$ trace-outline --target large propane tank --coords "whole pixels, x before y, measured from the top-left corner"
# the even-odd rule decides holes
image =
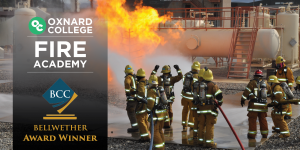
[[[1,22],[0,25],[0,44],[1,46],[8,45],[13,45],[13,18],[10,18],[5,21],[6,22]]]
[[[299,46],[298,48],[299,42],[299,37],[298,33],[299,23],[299,14],[295,12],[290,10],[289,5],[287,8],[287,11],[284,11],[284,9],[282,9],[283,11],[277,14],[277,26],[281,27],[281,24],[284,29],[283,30],[283,35],[281,35],[280,29],[278,31],[280,36],[283,36],[282,47],[282,54],[285,59],[287,64],[291,64],[294,59],[294,63],[296,63],[298,61],[298,57],[299,51],[298,53]],[[294,41],[297,43],[293,46],[289,43],[291,42],[292,43]]]
[[[204,29],[205,25],[204,20],[194,19],[196,20],[185,20],[187,21],[180,19],[173,19],[175,20],[167,21],[164,23],[160,23],[159,26],[161,28],[168,28],[172,27],[175,28],[179,27],[186,28],[184,27],[188,28],[203,27]],[[208,28],[210,26],[209,24]]]
[[[206,57],[228,57],[232,36],[233,30],[227,29],[218,29],[210,30],[201,29],[197,30],[187,30],[182,37],[178,43],[177,47],[183,55],[189,56]],[[278,32],[274,29],[259,29],[257,35],[253,54],[253,58],[270,58],[274,59],[279,51],[280,45],[280,40]],[[240,40],[245,40],[244,38]]]
[[[34,10],[27,8],[23,8],[15,10],[14,22],[13,26],[14,34],[14,59],[17,58],[16,61],[20,61],[24,64],[28,63],[33,64],[35,60],[30,60],[27,58],[29,58],[34,56],[35,45],[35,41],[37,41],[37,37],[30,31],[28,26],[31,19],[35,17],[36,17],[36,13]],[[14,67],[20,67],[20,68],[15,70],[20,71],[24,69],[20,66],[14,65]],[[13,72],[16,73],[17,75],[17,72]],[[20,64],[20,63],[21,62],[17,63]],[[28,71],[30,70],[25,70]]]
[[[258,6],[259,10],[258,17],[260,17],[256,19],[258,19],[258,27],[261,27],[270,28],[271,25],[270,20],[270,14],[266,13],[268,12],[268,9],[266,8],[263,9],[261,6],[259,8]],[[249,24],[248,26],[251,27],[253,27],[254,19],[254,18],[256,14],[256,12],[254,11],[250,11],[250,15]]]

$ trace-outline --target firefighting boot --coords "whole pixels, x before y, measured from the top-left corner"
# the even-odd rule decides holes
[[[280,132],[280,128],[278,127],[272,126],[273,132],[281,133]]]
[[[139,132],[139,129],[137,128],[128,128],[127,131],[129,133],[135,132]]]
[[[290,134],[281,134],[280,133],[279,138],[285,138],[290,136]]]
[[[268,136],[268,134],[262,134],[262,138],[267,138]]]
[[[257,134],[249,134],[249,132],[247,136],[249,140],[250,139],[255,139],[256,135]]]
[[[206,143],[206,146],[204,147],[209,148],[217,148],[217,143]]]

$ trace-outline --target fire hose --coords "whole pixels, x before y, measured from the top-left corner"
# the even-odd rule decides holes
[[[150,114],[151,122],[151,137],[149,150],[152,150],[153,145],[154,131],[154,126],[153,119],[153,115],[152,110]]]
[[[245,149],[239,138],[236,133],[232,126],[227,117],[223,111],[221,107],[215,99],[215,103],[216,102],[218,108],[219,108],[224,117],[231,129],[237,140],[239,144],[242,149],[242,150],[246,150]]]

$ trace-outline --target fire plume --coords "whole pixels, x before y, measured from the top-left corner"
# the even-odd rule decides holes
[[[97,0],[98,6],[96,11],[96,15],[100,18],[104,18],[107,22],[108,28],[108,49],[113,52],[115,52],[130,60],[132,64],[137,70],[142,67],[143,59],[148,55],[152,54],[155,50],[160,44],[164,45],[171,35],[174,39],[178,39],[179,35],[170,31],[169,31],[167,36],[165,35],[159,35],[156,33],[159,24],[164,23],[171,20],[172,13],[169,12],[162,16],[160,16],[156,9],[147,6],[143,6],[141,1],[135,3],[135,8],[132,12],[124,8],[126,0]],[[108,79],[112,80],[111,72],[108,69]]]
[[[156,49],[159,44],[164,44],[165,42],[164,38],[155,33],[157,29],[159,23],[163,23],[170,19],[171,14],[160,16],[159,15],[156,9],[146,6],[142,6],[142,2],[135,3],[135,11],[127,11],[124,7],[126,0],[98,0],[98,7],[96,13],[99,17],[103,17],[107,20],[108,24],[108,46],[109,50],[116,52],[130,59],[134,63],[138,63],[134,60],[142,59],[145,55],[150,54]]]

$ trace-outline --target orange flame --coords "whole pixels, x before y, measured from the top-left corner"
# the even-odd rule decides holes
[[[157,29],[159,23],[163,22],[163,23],[170,19],[170,14],[163,16],[159,16],[158,12],[153,8],[145,6],[142,6],[142,2],[136,4],[135,10],[131,12],[127,11],[123,6],[127,0],[98,0],[98,7],[96,13],[99,17],[104,17],[108,22],[108,44],[109,50],[116,52],[124,56],[126,56],[130,59],[135,63],[139,62],[145,55],[150,54],[156,49],[159,44],[164,44],[165,42],[164,38],[156,34],[155,32]]]
[[[172,13],[170,12],[163,16],[159,16],[157,10],[151,7],[146,6],[142,6],[142,1],[135,3],[135,11],[127,11],[124,7],[126,0],[98,0],[98,6],[96,11],[96,15],[100,18],[104,18],[107,22],[108,26],[108,49],[121,55],[128,58],[137,68],[141,68],[144,56],[152,54],[159,45],[160,44],[164,45],[167,42],[165,41],[170,39],[170,34],[173,38],[177,39],[180,37],[178,33],[173,34],[169,29],[168,35],[164,34],[158,35],[156,32],[159,24],[164,23],[171,20]],[[111,79],[110,72],[109,74]]]

